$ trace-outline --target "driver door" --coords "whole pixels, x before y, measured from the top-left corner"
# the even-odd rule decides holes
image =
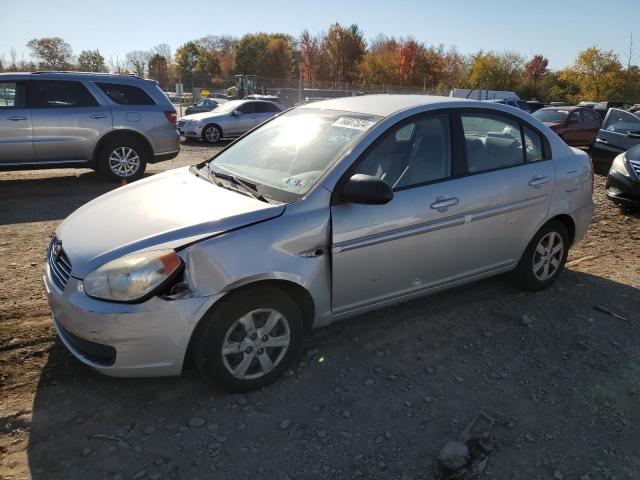
[[[640,118],[632,113],[623,110],[610,108],[604,120],[596,139],[596,143],[600,144],[603,148],[617,152],[623,152],[639,144],[640,144]]]
[[[457,273],[456,254],[463,247],[464,209],[464,192],[461,188],[461,179],[451,179],[454,170],[450,126],[448,113],[417,115],[391,128],[379,137],[357,161],[347,175],[362,173],[381,178],[393,188],[394,195],[391,201],[383,205],[370,205],[338,202],[331,207],[332,231],[332,301],[334,313],[338,313],[409,294],[446,282]]]

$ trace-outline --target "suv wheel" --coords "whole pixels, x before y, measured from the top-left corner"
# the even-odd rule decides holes
[[[147,148],[141,141],[131,138],[111,140],[102,148],[99,159],[99,170],[107,180],[112,181],[122,181],[120,180],[134,181],[142,177],[146,168],[147,160]]]
[[[230,297],[206,316],[197,331],[193,346],[194,360],[204,378],[231,393],[250,391],[266,385],[272,382],[285,372],[299,351],[303,329],[302,315],[299,308],[289,295],[275,287],[261,287],[246,290]]]
[[[518,265],[514,272],[515,281],[521,287],[530,290],[540,290],[546,288],[554,282],[562,271],[567,258],[569,246],[569,236],[565,227],[559,221],[551,221],[545,225],[538,231],[529,244]]]
[[[222,138],[222,132],[220,128],[216,125],[208,125],[203,129],[202,136],[203,140],[211,144],[219,142]]]

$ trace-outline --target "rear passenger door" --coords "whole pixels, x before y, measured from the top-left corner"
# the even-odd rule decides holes
[[[260,115],[258,112],[258,108],[259,102],[253,102],[249,101],[241,105],[237,109],[241,114],[235,117],[234,125],[233,126],[235,135],[240,135],[246,132],[261,123]]]
[[[85,162],[91,160],[95,143],[105,130],[111,129],[111,113],[108,107],[99,103],[82,82],[62,80],[36,80],[31,82],[31,89],[34,148],[38,162],[56,161],[68,161]]]
[[[19,81],[0,81],[0,164],[24,163],[34,161],[33,137],[31,111],[27,104],[27,82]]]
[[[526,123],[500,112],[482,112],[469,110],[459,114],[460,124],[466,151],[467,174],[461,187],[465,194],[465,235],[468,247],[459,251],[457,260],[468,276],[501,269],[512,265],[518,261],[534,231],[547,216],[555,180],[555,168],[550,156],[550,152],[542,134]]]

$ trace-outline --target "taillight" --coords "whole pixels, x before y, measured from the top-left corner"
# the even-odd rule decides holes
[[[166,111],[164,112],[165,116],[170,123],[174,123],[174,125],[177,121],[177,113],[174,111]]]

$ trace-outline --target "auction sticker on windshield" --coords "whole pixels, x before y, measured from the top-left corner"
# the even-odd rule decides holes
[[[332,126],[339,127],[348,128],[357,130],[364,131],[370,128],[370,127],[376,123],[373,121],[362,119],[350,117],[341,117],[333,123]]]

